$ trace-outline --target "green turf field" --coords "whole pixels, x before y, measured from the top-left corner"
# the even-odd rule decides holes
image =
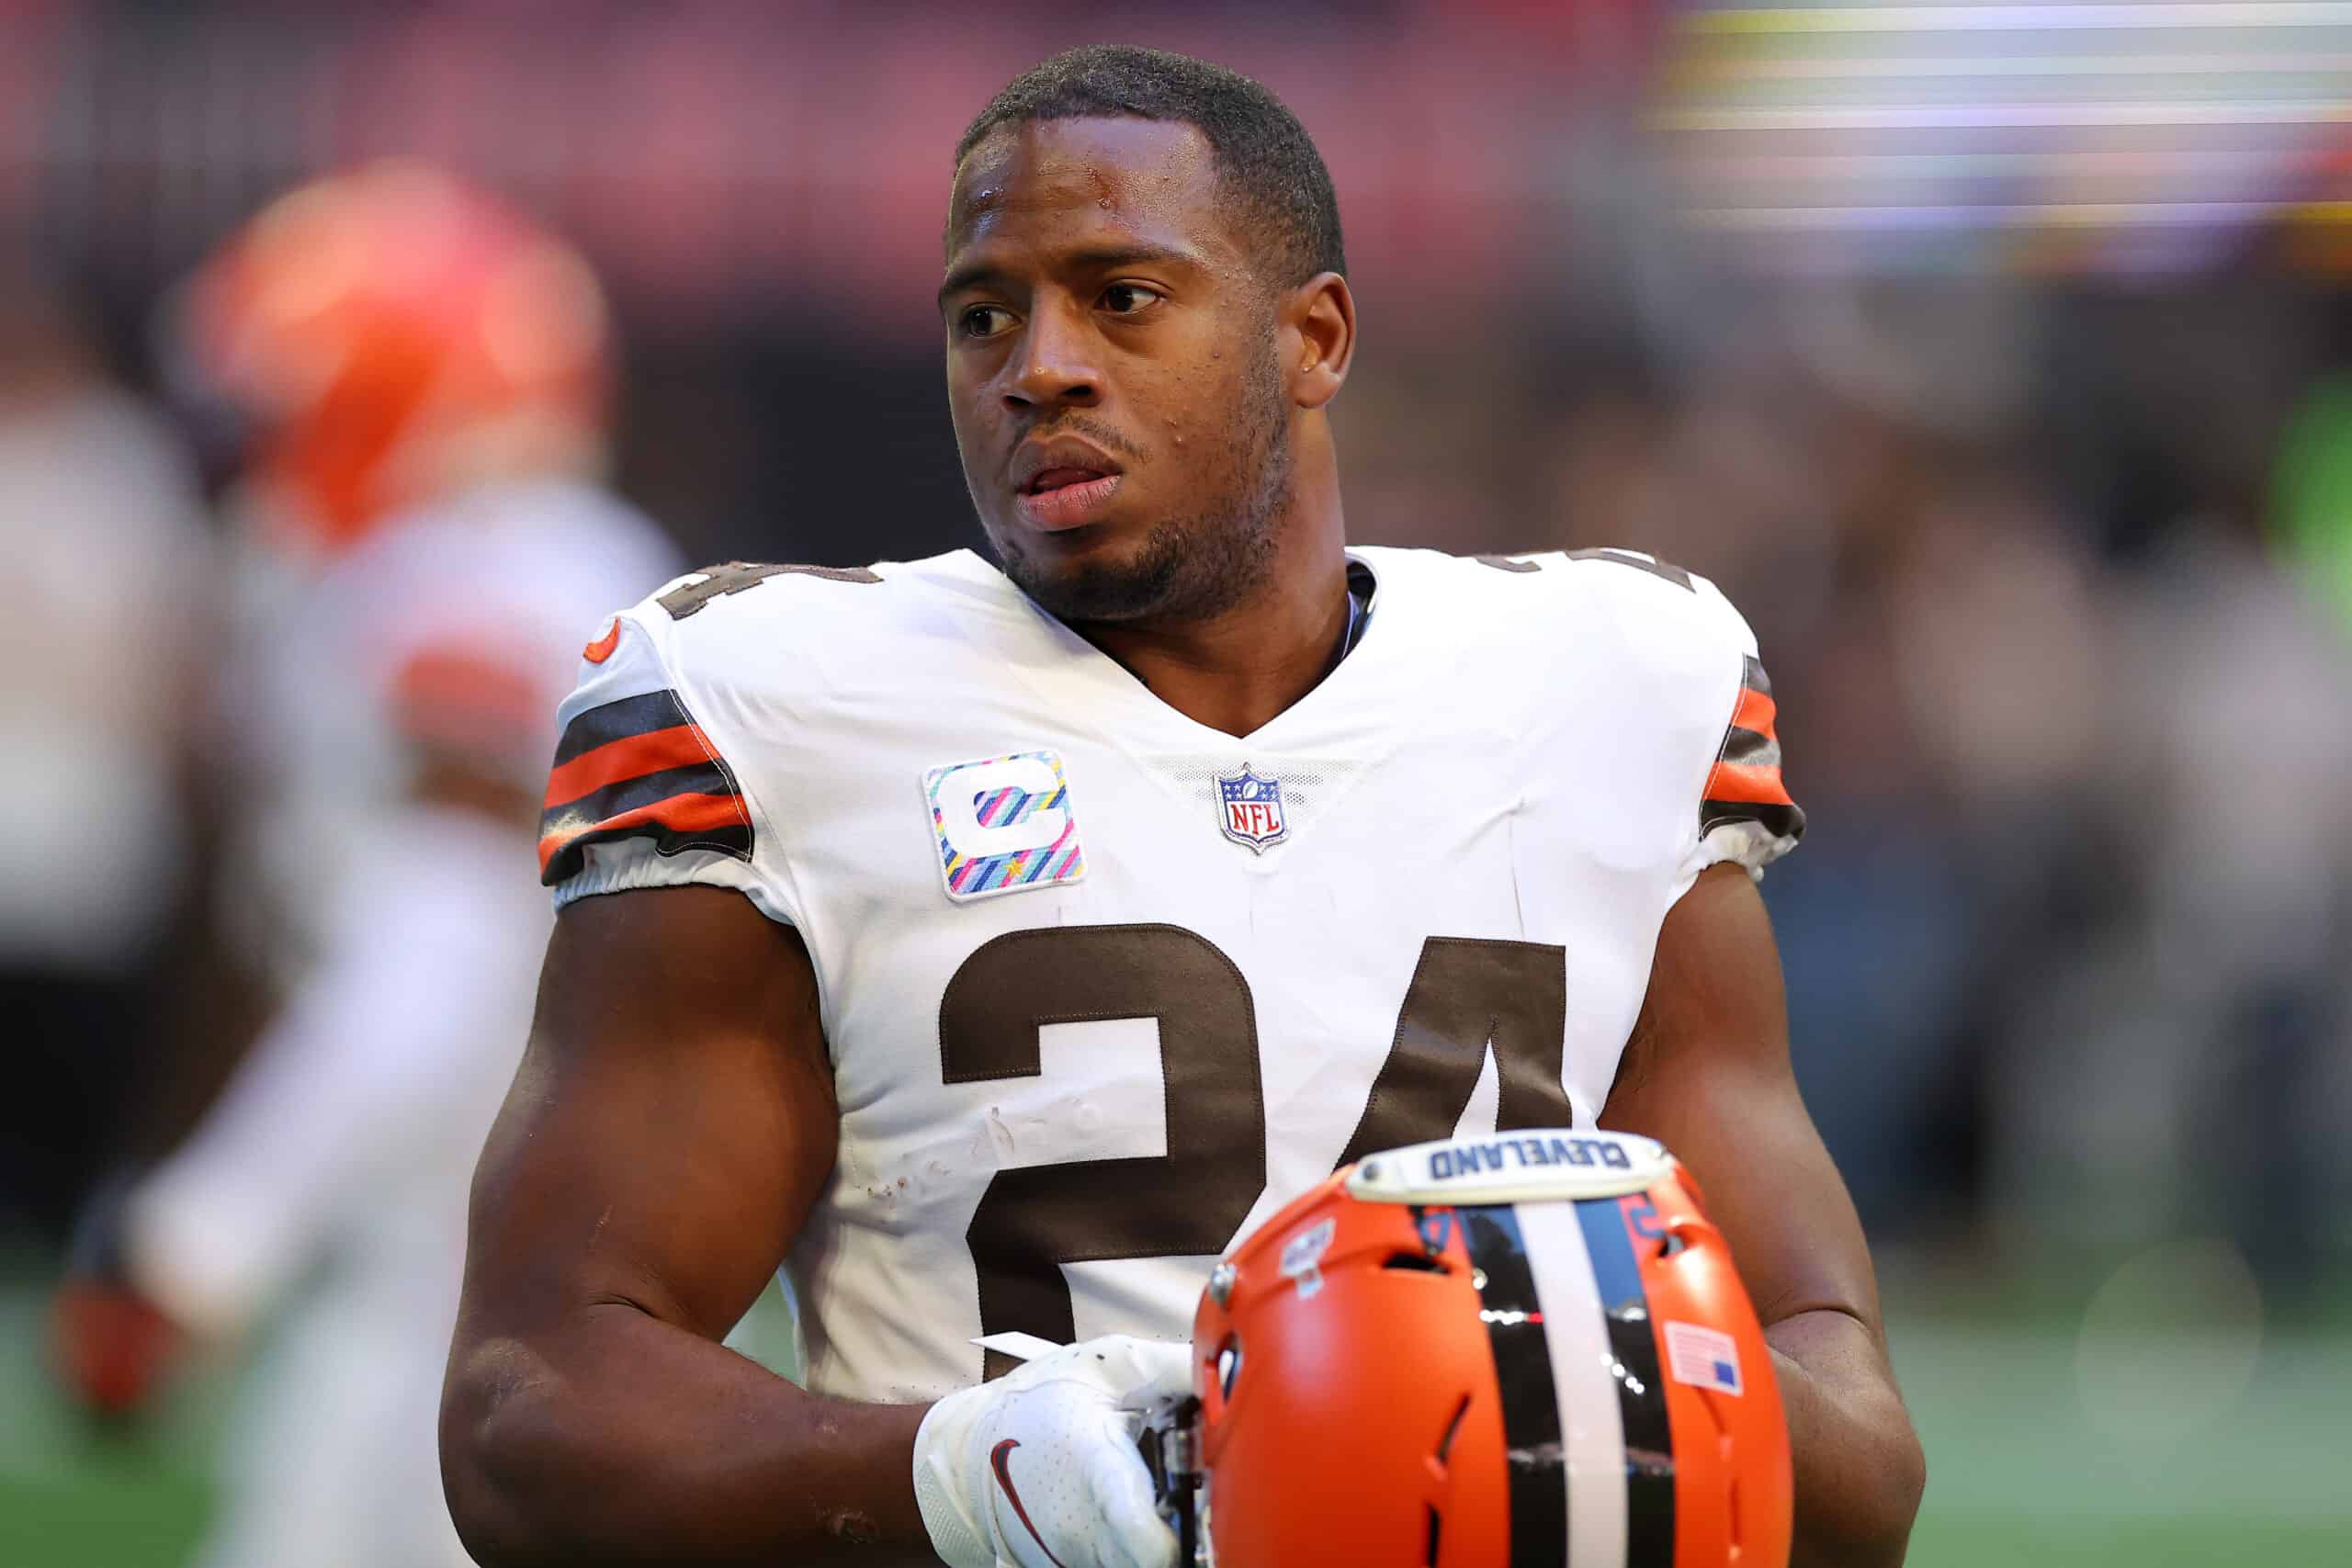
[[[2352,1487],[2343,1477],[2352,1452],[2352,1339],[2322,1326],[2273,1329],[2254,1347],[2217,1344],[2192,1331],[2149,1338],[2136,1347],[2154,1390],[2124,1431],[2085,1414],[2078,1311],[1964,1306],[1917,1282],[1889,1291],[1898,1360],[1928,1451],[1932,1479],[1910,1561],[1917,1568],[2168,1568],[2253,1562],[2299,1568],[2352,1562]],[[155,1427],[131,1438],[84,1430],[49,1393],[36,1353],[39,1300],[28,1281],[0,1289],[0,1563],[9,1568],[162,1568],[179,1562],[200,1529],[207,1502],[206,1457],[232,1394],[224,1376],[203,1381],[182,1395]],[[775,1314],[752,1325],[748,1348],[780,1346]],[[2242,1350],[2251,1378],[2207,1376],[2200,1369],[2234,1365]],[[2175,1386],[2190,1390],[2187,1404],[2165,1397]]]

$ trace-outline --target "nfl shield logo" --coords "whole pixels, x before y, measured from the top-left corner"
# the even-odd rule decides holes
[[[1239,773],[1218,777],[1221,829],[1227,838],[1260,852],[1288,836],[1280,781],[1258,776],[1246,765]]]

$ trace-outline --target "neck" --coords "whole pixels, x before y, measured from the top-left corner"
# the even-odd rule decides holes
[[[1301,483],[1300,500],[1281,524],[1276,555],[1256,592],[1214,618],[1090,625],[1073,628],[1136,677],[1160,700],[1204,726],[1238,737],[1253,733],[1299,700],[1329,672],[1349,623],[1343,528],[1336,484]]]

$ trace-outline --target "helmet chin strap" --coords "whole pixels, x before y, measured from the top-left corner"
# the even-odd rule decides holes
[[[1199,1458],[1200,1400],[1190,1396],[1147,1421],[1137,1444],[1152,1478],[1158,1509],[1178,1536],[1178,1568],[1215,1568],[1214,1547],[1206,1528],[1206,1501],[1202,1490],[1205,1480]]]

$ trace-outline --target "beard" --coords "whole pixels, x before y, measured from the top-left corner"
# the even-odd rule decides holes
[[[1139,545],[1120,560],[1090,562],[1060,571],[1042,568],[1010,538],[998,542],[1005,574],[1035,602],[1068,626],[1153,620],[1200,620],[1216,617],[1238,604],[1264,581],[1276,553],[1276,524],[1290,502],[1293,462],[1286,402],[1274,360],[1272,323],[1269,320],[1252,357],[1254,364],[1224,445],[1216,486],[1192,511],[1154,523]]]

